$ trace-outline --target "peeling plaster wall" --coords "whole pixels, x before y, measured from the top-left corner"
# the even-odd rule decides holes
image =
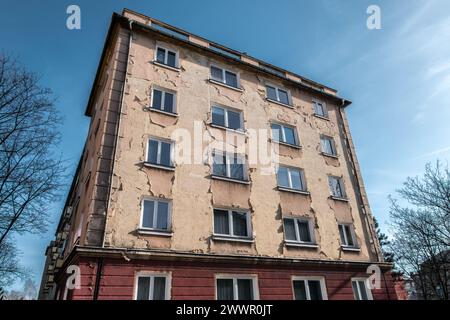
[[[312,99],[320,99],[279,80],[257,74],[185,46],[179,46],[167,39],[147,33],[133,32],[133,40],[130,52],[124,102],[115,162],[111,205],[108,211],[105,235],[105,246],[132,248],[161,248],[196,252],[227,253],[283,257],[294,257],[367,261],[374,259],[370,255],[367,242],[370,238],[363,226],[363,217],[358,205],[354,179],[348,157],[345,143],[339,127],[338,106],[326,100],[330,121],[314,117]],[[218,103],[244,111],[244,128],[270,129],[270,121],[279,121],[296,127],[300,139],[301,149],[279,146],[281,164],[303,168],[310,196],[277,191],[276,175],[263,175],[259,165],[249,165],[250,186],[209,179],[210,167],[206,161],[202,164],[177,164],[174,172],[167,171],[143,166],[148,138],[152,136],[169,139],[174,129],[183,128],[194,133],[194,120],[202,121],[206,137],[220,143],[222,130],[209,127],[211,103]],[[213,219],[212,214],[214,206],[243,208],[250,211],[255,242],[250,244],[212,241],[211,236],[213,229]],[[147,196],[159,198],[172,199],[172,237],[137,234],[140,219],[142,198]],[[308,216],[314,219],[315,234],[320,249],[286,248],[283,243],[282,216]],[[152,85],[177,91],[177,118],[145,110],[149,104]],[[240,81],[243,93],[208,82],[210,62],[240,72]],[[172,70],[152,64],[157,41],[161,41],[167,47],[179,51],[181,72]],[[361,253],[341,252],[337,222],[354,223],[356,236],[361,248]],[[265,80],[290,89],[294,108],[290,109],[267,101],[265,97]],[[349,201],[345,203],[329,199],[328,174],[343,177]],[[331,136],[335,139],[339,159],[326,158],[320,152],[320,134]],[[233,150],[233,145],[226,145],[227,150]]]

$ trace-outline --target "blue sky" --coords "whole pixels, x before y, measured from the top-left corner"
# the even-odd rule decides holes
[[[340,95],[353,101],[347,112],[372,210],[385,230],[388,222],[388,209],[387,196],[395,191],[407,177],[422,174],[425,163],[438,159],[447,160],[450,155],[450,25],[450,0],[388,0],[254,1],[231,0],[161,1],[157,0],[137,1],[39,1],[1,0],[0,21],[0,50],[17,55],[25,67],[42,75],[41,84],[54,90],[58,106],[65,118],[61,152],[70,164],[72,174],[81,152],[89,123],[84,112],[112,12],[120,12],[125,7],[138,11],[214,41],[239,50],[337,89]],[[63,200],[51,212],[53,223],[46,234],[15,237],[22,252],[22,264],[32,270],[32,278],[39,283],[43,266],[45,247],[53,236]],[[67,30],[66,25],[66,7],[75,3],[81,7],[81,30]],[[382,30],[368,30],[366,26],[367,8],[371,3],[381,7]]]

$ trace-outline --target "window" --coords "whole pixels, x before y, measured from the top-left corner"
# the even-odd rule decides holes
[[[251,238],[251,229],[250,216],[248,212],[243,212],[232,210],[214,209],[214,234],[217,235],[244,238]]]
[[[232,179],[244,181],[246,179],[245,164],[244,165],[245,160],[243,156],[236,154],[231,154],[225,153],[218,151],[214,151],[213,156],[213,175]]]
[[[298,146],[298,141],[295,129],[292,127],[287,126],[275,123],[271,123],[272,135],[273,141],[285,143]]]
[[[314,243],[314,239],[311,226],[310,220],[305,219],[291,218],[283,218],[284,226],[284,233],[286,242],[292,242],[312,244]]]
[[[303,170],[290,167],[278,166],[277,176],[278,186],[282,188],[286,188],[294,190],[302,191],[306,191],[306,185],[304,176],[304,172]]]
[[[314,107],[314,111],[315,115],[326,118],[328,118],[328,114],[327,111],[326,106],[324,103],[316,101],[313,101]]]
[[[216,276],[216,294],[217,300],[254,300],[258,299],[257,285],[256,282],[257,282],[255,277],[242,275],[236,276],[225,276]]]
[[[215,66],[211,66],[211,79],[225,84],[232,87],[239,88],[238,74],[232,72]]]
[[[163,231],[168,231],[170,228],[170,214],[171,206],[169,201],[160,200],[144,199],[142,202],[141,227],[143,229],[149,229]]]
[[[242,119],[242,112],[234,111],[230,110],[230,109],[217,106],[212,106],[212,124],[231,129],[236,130],[243,130]]]
[[[340,199],[345,199],[346,197],[345,191],[344,188],[343,181],[342,177],[329,176],[328,178],[329,182],[329,185],[332,197]]]
[[[322,152],[327,155],[335,156],[337,155],[335,146],[333,138],[331,137],[326,136],[322,135],[321,138],[321,144]]]
[[[294,300],[327,300],[327,294],[325,285],[325,281],[323,277],[293,277],[292,284],[293,282]]]
[[[290,97],[288,91],[279,88],[271,85],[266,85],[267,97],[270,101],[271,100],[287,105],[290,105]]]
[[[162,111],[170,113],[176,113],[176,95],[174,92],[170,92],[160,89],[153,89],[152,101],[151,108],[153,109]]]
[[[168,274],[150,273],[152,274],[138,274],[136,282],[136,291],[135,296],[136,300],[170,300],[170,278]]]
[[[172,142],[154,139],[150,138],[148,144],[147,162],[151,164],[167,167],[173,167],[172,158]]]
[[[353,225],[349,224],[339,224],[338,227],[341,241],[341,245],[345,247],[356,247],[356,243],[353,230]]]
[[[367,282],[367,279],[363,278],[352,278],[352,287],[355,300],[373,300],[372,295]]]
[[[162,64],[175,68],[179,67],[178,66],[178,54],[175,52],[161,47],[157,47],[155,61]]]

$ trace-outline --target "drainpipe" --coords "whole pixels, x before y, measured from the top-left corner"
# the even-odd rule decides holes
[[[99,294],[101,277],[103,266],[103,258],[99,257],[101,258],[98,258],[97,265],[96,275],[94,291],[93,296],[93,300],[98,300],[98,296]]]

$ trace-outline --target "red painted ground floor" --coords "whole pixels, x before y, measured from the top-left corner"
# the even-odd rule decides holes
[[[364,281],[369,275],[366,271],[368,263],[298,260],[273,259],[241,257],[217,257],[202,255],[191,255],[163,254],[149,255],[116,253],[112,254],[90,252],[88,255],[76,254],[69,258],[57,277],[56,299],[74,299],[78,300],[109,299],[212,299],[220,298],[231,299],[247,299],[276,300],[307,299],[352,300],[356,298],[380,300],[381,299],[396,299],[394,284],[387,265],[380,264],[382,272],[378,289],[364,291]],[[66,288],[67,276],[65,272],[69,265],[77,265],[80,271],[80,288],[70,290]]]

